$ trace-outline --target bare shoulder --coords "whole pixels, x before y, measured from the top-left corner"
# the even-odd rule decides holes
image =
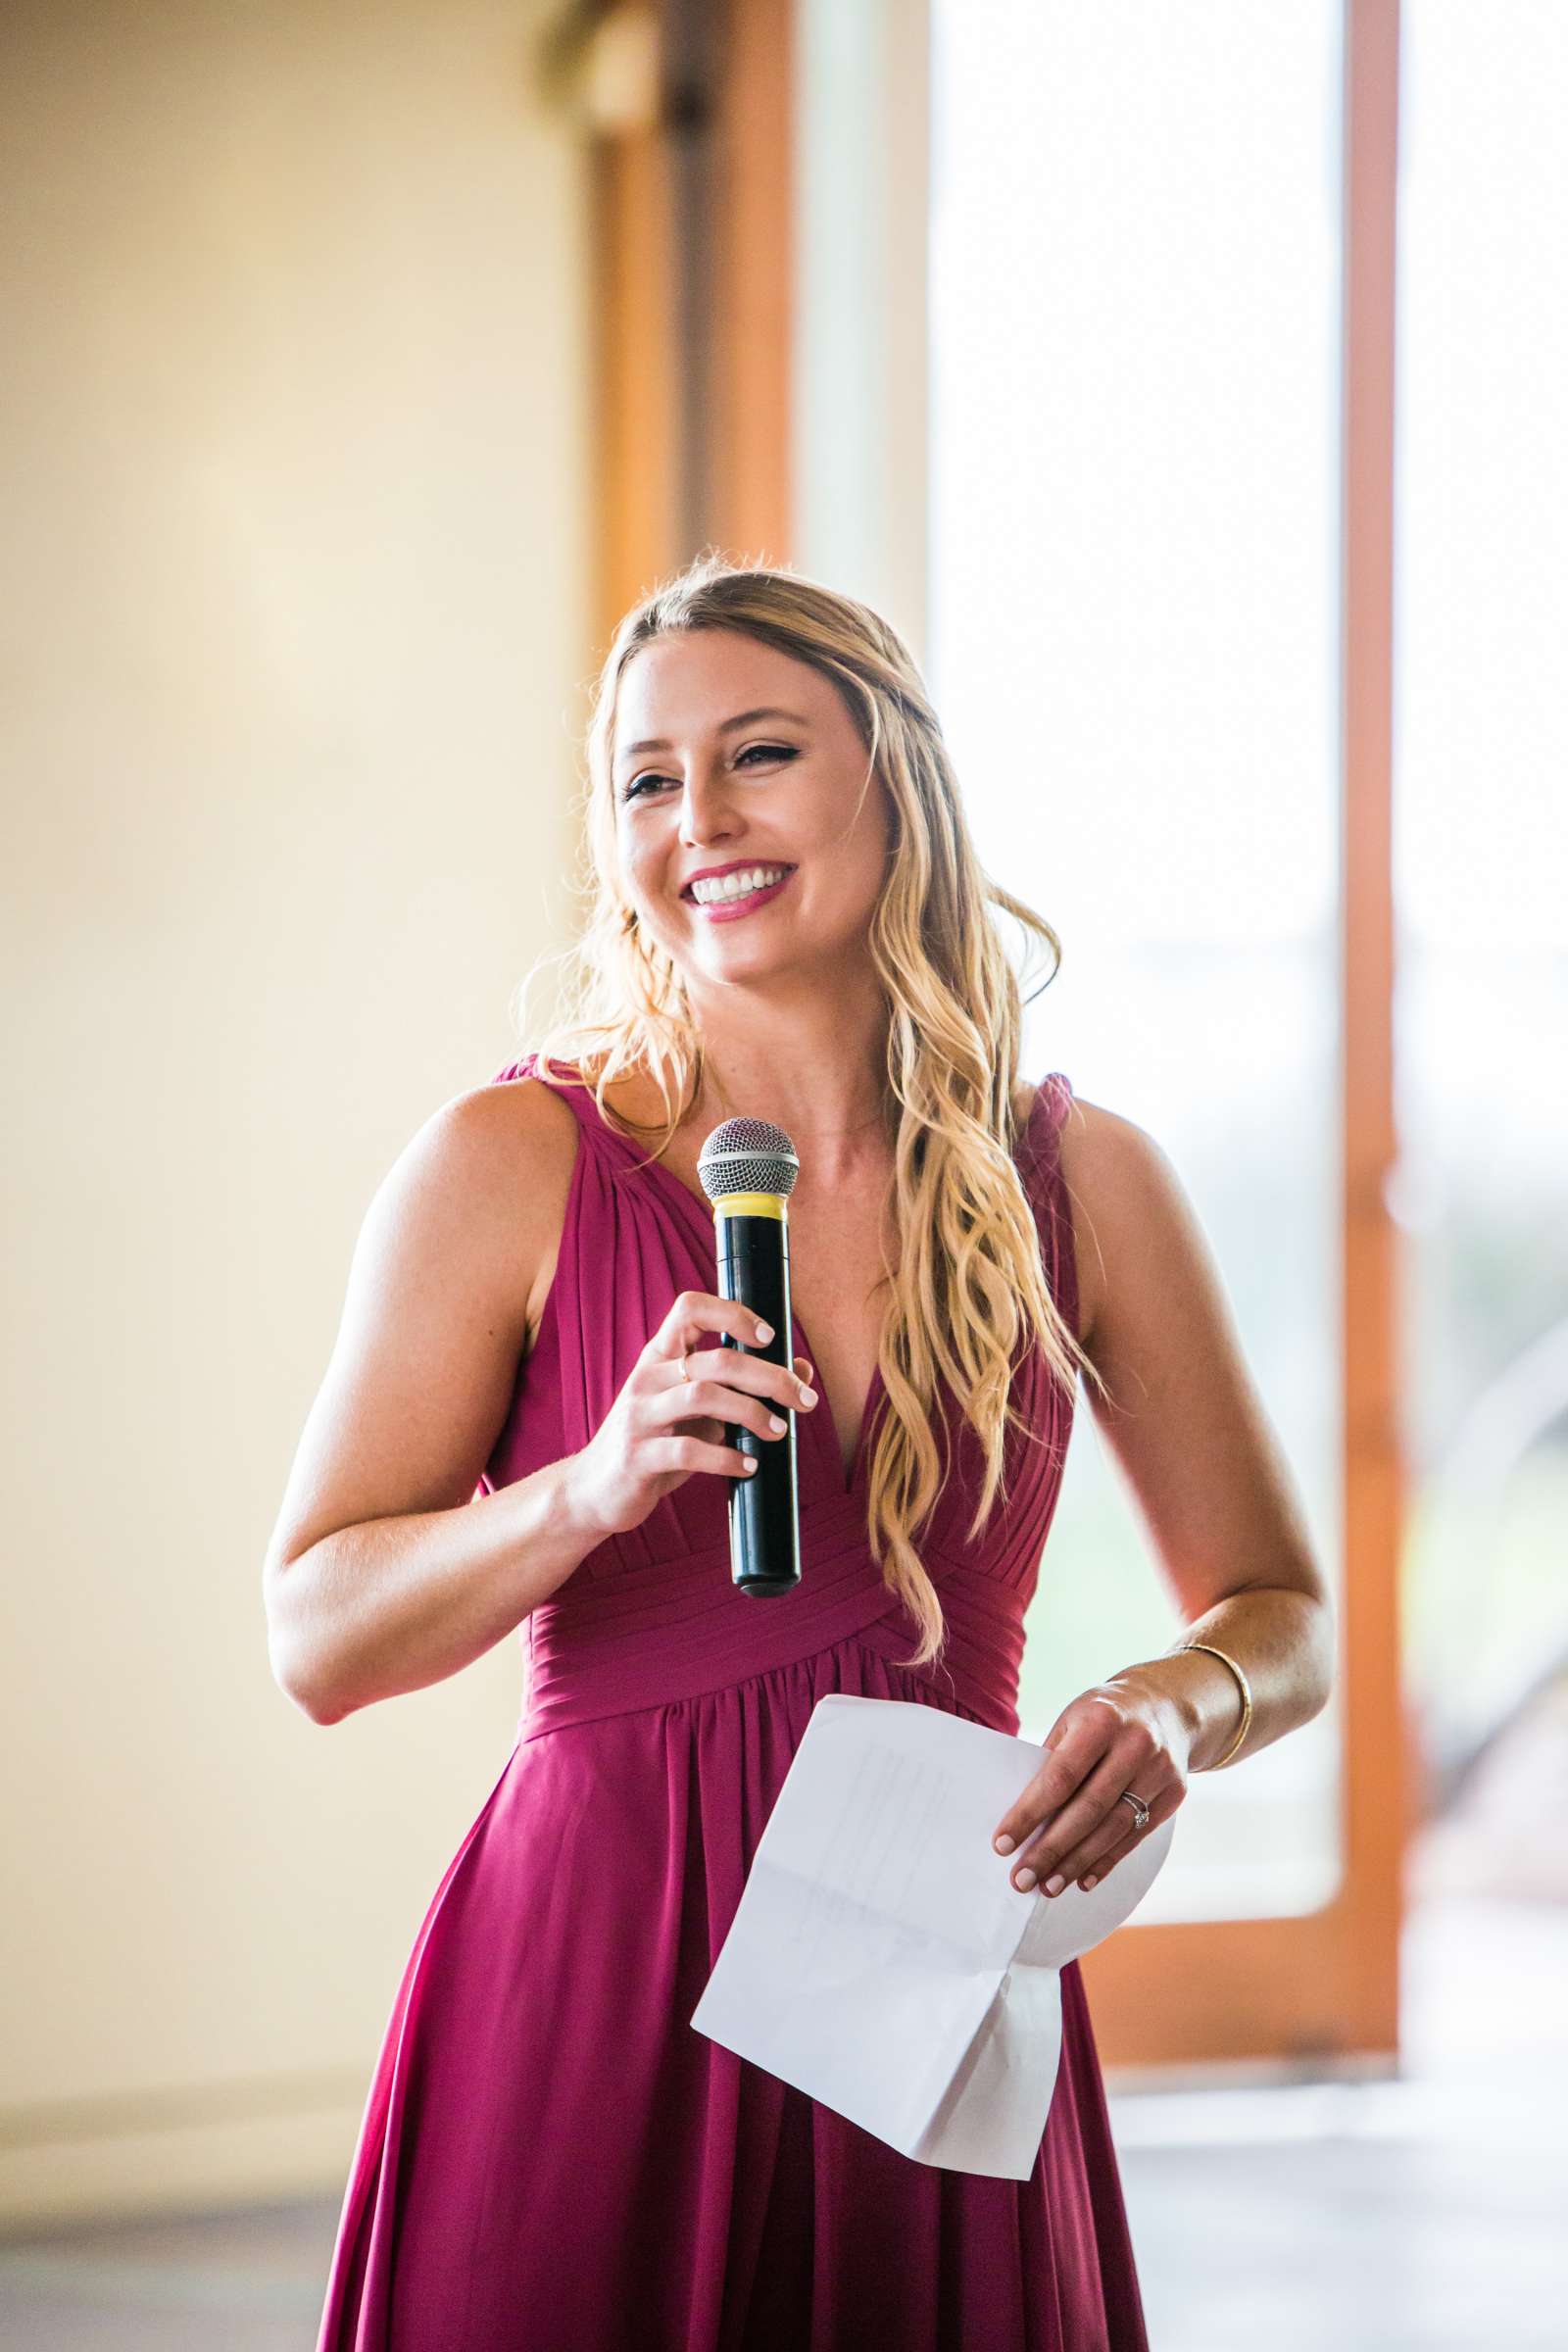
[[[383,1228],[412,1274],[488,1301],[486,1317],[522,1353],[537,1324],[536,1308],[552,1278],[576,1148],[577,1121],[556,1090],[530,1077],[480,1086],[452,1098],[429,1115],[383,1181],[367,1220],[368,1229]]]
[[[528,1314],[545,1256],[553,1262],[574,1153],[574,1113],[543,1084],[522,1080],[477,1088],[439,1105],[409,1141],[374,1192],[354,1250],[337,1342],[302,1436],[269,1552],[269,1568],[285,1567],[325,1535],[372,1519],[453,1507],[470,1496],[502,1428],[530,1337]]]
[[[1060,1164],[1071,1210],[1079,1296],[1080,1340],[1087,1348],[1102,1324],[1107,1295],[1107,1268],[1136,1280],[1142,1266],[1156,1280],[1162,1243],[1175,1229],[1192,1227],[1192,1209],[1174,1167],[1154,1138],[1131,1120],[1082,1097],[1074,1096],[1060,1132]]]

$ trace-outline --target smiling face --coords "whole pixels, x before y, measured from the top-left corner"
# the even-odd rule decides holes
[[[708,975],[717,982],[813,974],[826,985],[868,970],[867,936],[892,841],[889,799],[879,779],[866,786],[867,753],[833,683],[809,665],[732,628],[667,634],[639,649],[620,676],[615,717],[613,765],[616,834],[624,888],[644,927],[677,960],[695,997]],[[691,893],[694,877],[767,867],[763,887],[705,906]]]

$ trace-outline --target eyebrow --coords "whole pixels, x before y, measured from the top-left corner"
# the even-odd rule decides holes
[[[720,723],[716,731],[720,735],[727,734],[756,721],[771,718],[784,720],[803,727],[808,723],[802,715],[779,708],[762,707],[739,713]],[[622,747],[621,757],[634,758],[650,753],[669,751],[673,748],[667,739],[645,739]]]

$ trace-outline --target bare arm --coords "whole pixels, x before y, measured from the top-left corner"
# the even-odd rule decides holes
[[[373,1199],[356,1248],[338,1341],[301,1440],[263,1572],[270,1653],[276,1681],[315,1721],[329,1725],[367,1704],[446,1679],[493,1647],[564,1582],[601,1538],[575,1512],[568,1457],[489,1495],[471,1498],[507,1415],[525,1346],[528,1298],[552,1236],[559,1235],[576,1142],[572,1111],[534,1081],[461,1096],[434,1114],[404,1152]]]
[[[1310,1719],[1325,1705],[1333,1680],[1335,1641],[1330,1601],[1283,1454],[1243,1357],[1234,1319],[1203,1232],[1171,1164],[1150,1135],[1105,1109],[1080,1101],[1062,1133],[1062,1168],[1072,1198],[1085,1347],[1110,1392],[1108,1403],[1088,1389],[1098,1421],[1129,1484],[1186,1625],[1179,1641],[1210,1640],[1238,1660],[1250,1684],[1254,1716],[1239,1761]],[[1191,1735],[1192,1769],[1203,1769],[1228,1751],[1242,1717],[1237,1681],[1217,1658],[1197,1652],[1164,1657],[1128,1670],[1169,1691]]]

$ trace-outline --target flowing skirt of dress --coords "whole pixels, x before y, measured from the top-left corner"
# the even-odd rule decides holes
[[[1097,2054],[1077,1962],[1063,1971],[1061,2065],[1034,2173],[1026,2183],[943,2171],[906,2158],[844,2118],[697,2034],[688,2024],[738,1904],[750,1858],[817,1698],[837,1690],[896,1700],[925,1696],[916,1679],[851,1640],[830,1652],[680,1705],[575,1726],[519,1745],[438,1890],[400,1987],[357,2151],[321,2340],[322,2352],[1143,2352],[1147,2340]]]

